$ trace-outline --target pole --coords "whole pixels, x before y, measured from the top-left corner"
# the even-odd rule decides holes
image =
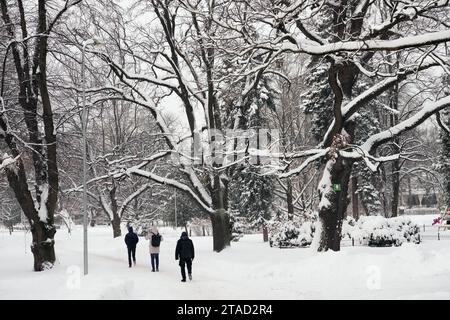
[[[82,125],[83,155],[83,212],[83,251],[84,271],[84,275],[88,275],[88,255],[87,222],[88,218],[87,213],[87,200],[86,179],[87,175],[86,160],[86,130],[87,122],[86,101],[85,78],[85,49],[86,43],[84,43],[82,49],[82,90],[83,92]]]

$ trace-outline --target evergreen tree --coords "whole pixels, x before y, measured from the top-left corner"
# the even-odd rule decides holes
[[[442,147],[438,166],[443,175],[444,197],[444,201],[443,203],[444,207],[450,207],[450,133],[443,129],[442,128],[440,135]],[[441,122],[447,129],[450,128],[450,111],[444,110],[441,114]],[[445,75],[443,82],[448,84],[450,77]],[[446,95],[450,94],[450,89],[446,88],[448,89],[444,90]]]
[[[366,166],[364,162],[358,162],[353,165],[352,171],[352,175],[358,178],[358,187],[356,191],[367,215],[376,215],[382,212],[381,194],[380,193],[376,182],[381,180],[379,172],[373,172]],[[359,144],[367,139],[372,135],[379,132],[381,124],[378,120],[379,115],[375,111],[383,109],[378,105],[382,103],[383,100],[380,96],[380,99],[371,102],[357,114],[357,118],[358,127],[356,126],[354,135],[355,137],[355,144]],[[359,94],[374,84],[363,78],[361,81],[356,84],[355,90],[355,94]]]
[[[328,70],[329,66],[317,58],[313,58],[309,65],[310,73],[306,76],[305,81],[306,87],[311,88],[302,95],[303,101],[303,109],[306,115],[312,115],[312,134],[317,141],[321,141],[321,140],[332,121],[333,117],[333,105],[332,90],[328,83]]]
[[[329,71],[329,64],[324,61],[323,57],[312,57],[308,66],[308,72],[305,78],[306,87],[309,88],[302,96],[303,102],[303,109],[305,114],[312,115],[312,133],[317,141],[321,140],[332,121],[333,117],[333,93],[328,81]],[[324,39],[330,39],[332,30],[333,18],[333,12],[328,8],[324,8],[323,12],[317,16],[315,23],[317,27],[317,32],[320,37]]]
[[[264,227],[270,218],[272,206],[274,186],[274,182],[272,177],[260,175],[259,170],[257,167],[242,165],[236,169],[230,181],[230,191],[229,198],[231,211],[234,212],[234,217],[245,218],[248,222],[250,227],[255,228]]]

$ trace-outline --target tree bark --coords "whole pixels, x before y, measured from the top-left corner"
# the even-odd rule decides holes
[[[325,195],[321,195],[321,197],[326,196],[330,203],[330,206],[325,206],[319,209],[319,217],[321,225],[321,233],[318,251],[326,251],[329,249],[339,252],[340,248],[342,224],[349,201],[348,196],[348,188],[352,166],[352,161],[345,159],[339,158],[332,164],[330,172],[332,184],[340,184],[341,188],[341,191],[332,191]],[[328,160],[329,162],[334,160]]]
[[[268,242],[269,241],[268,236],[268,230],[267,226],[264,226],[263,229],[263,240],[264,242]]]
[[[47,219],[45,222],[41,221],[32,196],[29,190],[24,166],[22,160],[19,158],[14,166],[16,168],[6,168],[6,172],[9,184],[13,190],[16,198],[24,214],[27,218],[31,227],[32,241],[31,250],[34,257],[34,271],[42,271],[51,268],[55,262],[54,241],[54,237],[56,230],[53,224],[53,219]],[[53,216],[53,212],[48,212],[47,216]],[[9,139],[10,147],[15,145]],[[17,149],[13,148],[13,154],[17,153]]]
[[[41,271],[52,268],[55,261],[56,260],[54,248],[54,237],[56,230],[53,225],[49,229],[49,225],[40,221],[34,224],[31,228],[32,235],[33,239],[33,243],[31,249],[34,259],[34,271]]]
[[[398,160],[394,160],[392,164],[392,182],[393,196],[391,206],[391,217],[397,217],[398,213],[399,196],[400,192],[400,182],[399,171],[400,169]]]
[[[352,188],[351,186],[352,194],[352,214],[354,219],[357,220],[359,219],[359,201],[357,191],[358,185],[357,178],[356,176],[352,176],[351,178],[351,182]]]
[[[392,162],[392,186],[393,196],[391,204],[391,217],[397,217],[398,213],[399,194],[400,188],[400,173],[399,175],[400,167],[400,161],[401,160],[397,159]],[[398,99],[399,93],[398,82],[391,91],[390,107],[394,110],[398,110]],[[401,151],[399,147],[400,140],[398,137],[393,139],[393,144],[392,146],[393,154],[397,154]],[[399,118],[398,114],[390,114],[390,126],[393,127],[399,122]],[[399,53],[397,53],[395,62],[398,69],[399,57]],[[390,65],[389,69],[392,70],[392,65]]]
[[[111,222],[112,227],[113,231],[113,238],[116,238],[121,236],[121,229],[120,224],[121,226],[121,221],[120,217],[116,214],[115,216],[114,214],[114,218]]]
[[[120,226],[121,222],[121,218],[118,213],[118,206],[116,198],[116,194],[117,186],[116,187],[114,180],[113,182],[113,186],[109,193],[111,205],[111,210],[113,215],[113,219],[111,222],[112,227],[113,231],[113,238],[116,238],[121,236],[121,230]]]
[[[230,246],[231,237],[230,220],[228,213],[223,209],[217,209],[215,213],[211,214],[210,217],[212,225],[213,233],[213,251],[220,252],[228,246]]]
[[[231,238],[231,234],[230,217],[227,211],[228,203],[228,196],[227,191],[228,185],[227,181],[221,180],[220,176],[217,174],[215,174],[213,183],[209,185],[212,197],[212,204],[215,211],[214,213],[210,214],[211,224],[212,222],[213,246],[213,250],[217,252],[221,251],[228,246],[230,246]]]
[[[286,199],[287,199],[288,218],[290,220],[292,220],[294,215],[293,193],[292,188],[292,182],[290,178],[287,181]]]

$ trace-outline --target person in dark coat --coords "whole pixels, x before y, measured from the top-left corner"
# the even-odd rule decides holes
[[[134,263],[134,266],[136,266],[136,259],[135,254],[136,250],[136,246],[139,241],[137,234],[133,232],[133,228],[131,226],[127,228],[129,232],[128,232],[125,237],[125,242],[127,246],[129,267],[131,268],[132,266],[132,259]]]
[[[175,255],[175,259],[179,261],[179,265],[181,269],[182,282],[186,282],[186,277],[185,266],[187,266],[188,274],[190,280],[192,280],[192,262],[195,256],[194,247],[192,240],[188,238],[187,232],[182,232],[181,236],[177,243],[176,248]]]

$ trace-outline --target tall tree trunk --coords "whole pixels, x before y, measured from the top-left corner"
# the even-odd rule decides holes
[[[210,215],[212,225],[213,237],[213,251],[220,252],[228,246],[230,246],[231,237],[230,220],[228,213],[223,209],[217,209],[215,213]]]
[[[56,230],[53,224],[53,219],[46,219],[46,221],[41,221],[33,199],[28,188],[27,180],[23,163],[21,159],[18,159],[14,168],[6,168],[6,172],[9,184],[14,191],[16,197],[21,208],[28,220],[31,226],[30,230],[32,235],[32,242],[31,249],[34,259],[34,271],[42,271],[52,267],[56,259],[54,249],[54,237]]]
[[[391,206],[391,217],[397,217],[398,213],[399,196],[400,192],[400,181],[399,172],[400,168],[398,160],[394,160],[392,164],[392,184],[393,196]]]
[[[392,162],[392,188],[393,196],[391,204],[391,217],[396,217],[398,214],[399,192],[400,186],[400,177],[399,173],[400,167],[400,161],[401,160],[397,159]],[[390,108],[394,110],[398,110],[398,97],[399,93],[398,82],[391,91]],[[393,154],[397,154],[401,152],[399,146],[400,141],[398,137],[393,140],[392,150]],[[394,113],[390,115],[390,126],[393,127],[398,123],[399,119],[398,114]],[[399,54],[397,51],[395,63],[397,68],[399,63]],[[389,69],[391,73],[393,70],[392,64],[389,64]]]
[[[227,211],[227,200],[228,196],[227,191],[228,183],[225,181],[221,181],[220,176],[216,174],[212,185],[210,185],[211,189],[212,199],[213,208],[216,209],[214,213],[210,214],[211,224],[212,222],[213,242],[213,250],[217,252],[222,251],[225,247],[230,246],[231,238],[231,232],[230,217]]]
[[[59,182],[56,154],[57,147],[50,96],[47,86],[47,76],[46,72],[48,47],[47,40],[50,31],[47,24],[46,0],[38,0],[37,20],[36,41],[32,59],[27,42],[13,42],[11,48],[17,75],[18,87],[15,91],[18,93],[18,101],[22,109],[30,145],[33,150],[31,155],[34,171],[35,201],[28,186],[28,181],[22,159],[19,159],[12,170],[7,170],[7,176],[10,187],[14,190],[15,196],[30,224],[33,241],[31,248],[34,258],[34,271],[41,271],[52,267],[55,261],[54,242],[54,235],[56,231],[54,224],[54,215],[57,206]],[[9,17],[7,1],[0,0],[1,16],[6,26],[6,30],[12,39],[19,39],[14,29],[15,22]],[[9,133],[10,129],[0,115],[0,127],[6,134],[5,141],[15,158],[21,154],[14,141],[15,137]],[[22,39],[28,38],[27,25],[24,6],[22,1],[17,1]],[[42,115],[38,115],[38,97],[40,97]],[[39,130],[43,127],[44,135]],[[17,43],[21,43],[20,50]],[[45,198],[42,196],[45,191]]]
[[[352,176],[351,178],[351,182],[352,200],[352,210],[353,218],[356,220],[360,219],[359,218],[359,202],[357,190],[358,186],[357,178],[356,176]]]
[[[120,217],[116,214],[115,214],[113,219],[111,222],[112,227],[113,231],[113,237],[116,238],[121,236],[121,221]]]
[[[121,227],[120,229],[121,222],[121,218],[118,213],[118,206],[116,198],[116,194],[117,186],[116,187],[114,180],[113,183],[113,187],[110,191],[109,193],[111,206],[111,210],[113,215],[113,219],[111,222],[112,227],[113,231],[113,237],[116,238],[121,236]]]
[[[264,242],[268,242],[269,240],[268,234],[268,230],[267,226],[264,226],[263,229],[263,240]]]
[[[287,201],[288,216],[288,220],[292,220],[294,215],[293,193],[292,188],[292,182],[290,178],[288,178],[287,183],[286,197]]]
[[[34,257],[34,271],[41,271],[52,268],[55,261],[56,260],[54,248],[54,237],[56,230],[53,225],[49,229],[49,224],[44,223],[40,221],[34,224],[31,229],[33,240],[33,245],[30,247]]]
[[[320,241],[318,251],[326,251],[329,249],[336,251],[340,250],[342,224],[349,201],[348,197],[348,188],[352,166],[352,161],[340,157],[335,160],[328,160],[324,175],[329,175],[330,179],[330,188],[334,184],[340,185],[341,190],[339,191],[328,190],[326,193],[322,193],[319,197],[326,197],[325,202],[329,202],[329,205],[322,205],[319,209],[319,217],[321,225],[321,230]]]

